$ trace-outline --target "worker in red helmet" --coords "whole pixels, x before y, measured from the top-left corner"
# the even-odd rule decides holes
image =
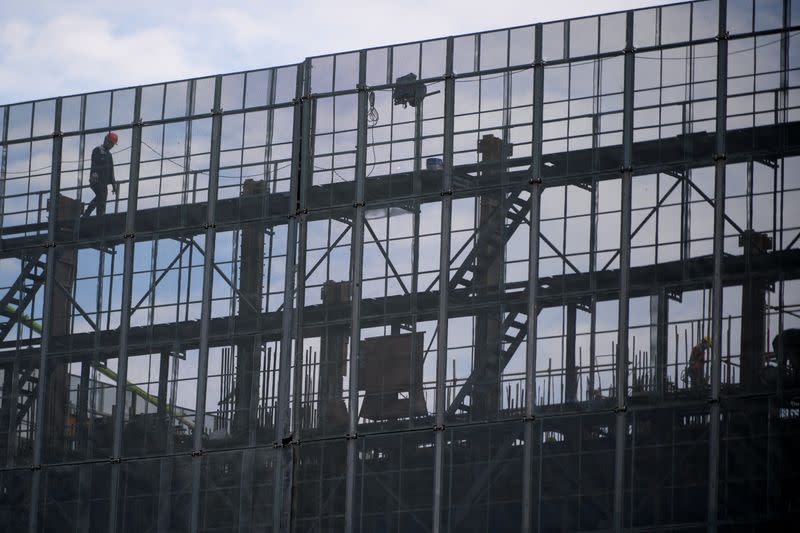
[[[108,191],[108,187],[110,184],[115,195],[118,195],[118,185],[115,180],[113,159],[110,151],[118,143],[118,135],[113,132],[109,132],[105,137],[101,146],[94,147],[91,158],[90,180],[90,186],[95,196],[89,204],[83,216],[87,218],[96,207],[98,215],[104,215],[106,206]]]

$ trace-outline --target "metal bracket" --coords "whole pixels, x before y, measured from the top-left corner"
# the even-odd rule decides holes
[[[666,290],[666,294],[669,299],[677,302],[680,303],[682,302],[682,291],[676,290],[673,287],[672,289],[668,289]]]
[[[440,196],[442,197],[447,196],[452,196],[453,194],[453,190],[451,189],[447,190],[444,190],[440,192]]]
[[[433,431],[444,431],[445,429],[445,425],[434,425],[433,427]]]
[[[53,241],[46,241],[42,244],[45,249],[50,248],[56,248],[57,244]]]
[[[216,228],[216,224],[214,223],[205,223],[203,226],[203,228],[207,230],[210,229],[214,229]]]
[[[42,469],[42,465],[40,464],[33,464],[29,466],[29,470],[32,471],[39,471]]]
[[[722,160],[723,161],[727,159],[727,158],[726,154],[720,154],[714,153],[712,156],[712,160],[715,162]]]
[[[304,209],[300,209],[296,210],[294,214],[289,216],[299,217],[303,215],[307,215],[309,213],[309,209],[307,208],[302,208]]]
[[[135,234],[133,233],[124,233],[122,236],[122,238],[126,240],[129,239],[133,239],[135,238]]]
[[[365,202],[354,202],[353,205],[354,208],[365,207]]]
[[[199,450],[194,450],[190,452],[190,456],[193,457],[199,457],[203,455],[204,453],[205,452],[201,449],[197,449]]]
[[[730,38],[730,33],[729,31],[725,31],[723,34],[715,36],[715,40],[717,41],[724,40],[729,40]]]
[[[217,109],[212,108],[210,112],[211,115],[214,116],[218,115],[222,115],[223,111],[223,108],[215,108]]]
[[[356,433],[346,433],[345,435],[345,439],[348,440],[355,440],[358,438],[358,434]]]
[[[357,92],[365,92],[369,91],[369,86],[360,83],[356,85],[356,88]]]
[[[620,173],[623,173],[628,172],[633,173],[633,167],[631,166],[626,167],[624,166],[620,166]]]
[[[63,137],[63,132],[59,131],[54,131],[50,136],[54,138]]]
[[[109,457],[109,463],[112,464],[121,464],[122,460],[122,458],[120,457]]]
[[[623,49],[623,52],[626,54],[632,54],[636,53],[637,50],[636,47],[631,46]]]
[[[447,81],[445,80],[455,79],[455,75],[452,73],[448,73],[443,76],[443,80]]]
[[[542,178],[540,177],[536,177],[534,178],[530,178],[527,182],[531,185],[538,185],[542,184]]]
[[[625,406],[613,408],[614,413],[623,413],[627,412],[627,405],[623,405]]]
[[[534,422],[536,419],[535,415],[527,415],[522,418],[523,423],[524,422]]]

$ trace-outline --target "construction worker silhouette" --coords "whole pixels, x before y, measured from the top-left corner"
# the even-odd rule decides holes
[[[109,132],[105,137],[102,145],[95,147],[91,155],[90,187],[95,195],[82,216],[87,218],[96,207],[98,215],[104,215],[106,206],[108,191],[107,187],[111,185],[114,194],[118,196],[118,185],[115,180],[113,159],[110,150],[118,143],[118,135],[113,132]]]
[[[686,370],[687,377],[691,383],[691,388],[696,390],[707,387],[707,382],[704,374],[705,362],[705,352],[710,348],[712,343],[710,338],[706,336],[696,345],[691,350],[688,366]]]

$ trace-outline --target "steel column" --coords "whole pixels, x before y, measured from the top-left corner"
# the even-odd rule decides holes
[[[297,72],[293,126],[292,170],[290,186],[290,216],[287,226],[286,256],[282,319],[282,331],[279,360],[278,395],[278,404],[275,434],[275,465],[273,475],[273,531],[289,530],[294,488],[292,484],[294,447],[289,450],[282,449],[284,441],[291,435],[290,420],[290,380],[293,338],[299,346],[295,347],[296,367],[302,360],[302,344],[298,318],[294,315],[302,310],[302,304],[298,304],[296,312],[294,307],[295,283],[299,283],[302,291],[303,272],[297,267],[297,238],[300,210],[303,205],[304,177],[307,172],[308,137],[310,133],[310,101],[301,98],[309,64],[305,63]],[[295,424],[294,442],[299,439],[299,425]],[[299,391],[295,388],[295,395],[299,397]]]
[[[198,360],[198,369],[195,422],[193,444],[191,513],[190,520],[192,533],[199,530],[202,463],[203,457],[202,449],[205,415],[206,391],[208,372],[209,330],[215,250],[216,220],[216,208],[218,189],[222,119],[221,98],[222,76],[216,76],[210,145],[210,156],[208,190],[208,201],[205,228],[205,246]]]
[[[615,531],[622,531],[624,522],[624,499],[626,427],[628,345],[629,307],[629,276],[631,248],[631,222],[632,168],[634,81],[633,13],[628,11],[626,18],[626,44],[624,60],[623,158],[621,173],[621,212],[620,235],[620,281],[617,348],[616,361],[616,410],[614,489],[613,523]]]
[[[116,531],[118,513],[121,507],[119,503],[121,467],[120,461],[123,453],[123,427],[125,415],[125,403],[128,361],[128,338],[130,326],[134,261],[134,234],[137,205],[139,168],[141,148],[142,125],[141,116],[141,88],[137,88],[135,94],[133,128],[131,134],[131,154],[129,171],[128,202],[125,225],[122,292],[117,380],[115,399],[116,410],[113,423],[112,461],[110,476],[110,505],[108,531]]]
[[[530,182],[531,188],[528,274],[527,331],[525,377],[525,441],[523,455],[523,479],[522,520],[521,529],[523,533],[540,529],[538,506],[540,495],[537,489],[536,518],[533,514],[534,498],[533,459],[534,443],[537,439],[534,420],[535,416],[537,315],[537,307],[536,302],[538,294],[540,218],[542,153],[544,68],[542,61],[542,25],[538,24],[535,28],[534,47],[535,51],[533,99],[532,161]],[[542,441],[539,437],[536,447]]]
[[[720,0],[719,5],[718,25],[716,120],[715,151],[714,157],[715,165],[714,214],[712,295],[712,327],[710,412],[709,445],[708,512],[707,520],[709,532],[716,532],[718,511],[718,490],[720,439],[720,392],[721,372],[723,287],[722,282],[722,264],[724,251],[726,151],[727,79],[727,0]]]
[[[359,69],[356,164],[355,181],[355,197],[353,221],[353,244],[351,262],[351,328],[349,358],[348,411],[347,458],[345,508],[345,532],[354,532],[355,484],[356,456],[357,448],[358,400],[358,363],[360,339],[360,311],[363,258],[363,247],[365,204],[366,153],[367,131],[367,115],[368,93],[365,85],[366,75],[366,51],[361,51],[359,57]]]
[[[44,301],[42,310],[43,324],[38,379],[36,421],[31,467],[33,470],[32,475],[28,525],[30,533],[38,531],[39,506],[41,497],[42,469],[41,465],[46,411],[44,407],[46,399],[49,342],[53,324],[51,318],[55,288],[55,266],[57,259],[56,239],[59,198],[63,136],[61,132],[61,121],[62,99],[58,98],[55,106],[49,199],[48,218],[48,233],[45,245],[47,249],[47,262]]]
[[[447,407],[445,390],[446,384],[447,359],[449,268],[452,197],[453,151],[454,130],[455,82],[453,75],[453,37],[448,37],[446,47],[446,63],[444,107],[443,172],[441,202],[439,289],[435,403],[434,473],[432,531],[438,533],[442,530],[444,442],[444,424]]]

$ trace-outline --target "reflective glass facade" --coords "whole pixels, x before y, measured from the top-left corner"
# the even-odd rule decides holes
[[[0,528],[9,531],[564,531],[793,529],[800,507],[800,6],[797,0],[708,0],[323,56],[283,67],[0,106]],[[111,150],[118,189],[102,212],[84,213],[99,191],[91,176],[93,152],[111,130],[120,140]]]

